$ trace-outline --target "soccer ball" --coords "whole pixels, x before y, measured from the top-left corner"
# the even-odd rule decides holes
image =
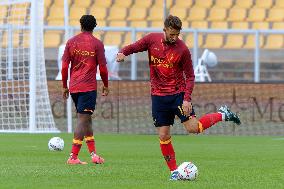
[[[53,137],[49,140],[48,145],[48,147],[50,151],[62,151],[64,148],[64,140],[62,138],[58,137]]]
[[[191,162],[184,162],[178,167],[179,179],[182,180],[187,180],[191,181],[195,180],[198,176],[198,170],[196,166],[197,165],[195,165]]]

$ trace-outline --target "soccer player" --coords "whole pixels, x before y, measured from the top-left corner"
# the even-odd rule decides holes
[[[212,126],[216,123],[224,120],[227,121],[232,121],[237,124],[240,124],[240,120],[238,116],[229,110],[227,106],[222,106],[218,112],[205,115],[198,119],[196,117],[194,109],[191,100],[191,96],[194,86],[194,81],[195,77],[190,52],[184,42],[178,38],[180,31],[182,28],[182,22],[178,17],[170,15],[164,20],[164,28],[162,33],[151,33],[132,44],[128,45],[121,49],[117,55],[116,60],[120,62],[124,61],[125,57],[133,53],[148,51],[149,64],[150,68],[151,95],[152,103],[152,117],[160,139],[160,148],[168,167],[171,172],[170,180],[178,180],[178,174],[174,148],[173,148],[170,130],[174,122],[175,114],[179,117],[186,130],[190,133],[200,133]]]
[[[92,120],[91,116],[95,110],[97,93],[97,82],[96,80],[97,66],[99,66],[100,73],[103,83],[102,96],[107,96],[109,92],[108,85],[108,73],[104,51],[104,46],[102,42],[92,35],[93,31],[97,24],[95,17],[92,15],[83,15],[80,19],[81,29],[81,33],[68,40],[62,58],[62,68],[63,96],[64,100],[68,98],[70,93],[76,108],[77,114],[77,125],[75,129],[71,153],[69,159],[67,160],[67,164],[87,164],[87,163],[79,160],[78,155],[84,139],[86,143],[92,159],[92,162],[96,164],[100,164],[104,163],[104,159],[96,154],[95,142],[93,134],[92,124]],[[69,64],[71,64],[69,88],[67,87],[68,71]]]

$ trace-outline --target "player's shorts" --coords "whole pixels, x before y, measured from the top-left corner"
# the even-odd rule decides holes
[[[195,117],[195,113],[193,108],[192,106],[192,111],[189,116],[184,115],[184,113],[182,107],[184,97],[184,93],[179,93],[177,94],[165,96],[158,96],[152,95],[152,115],[155,127],[165,126],[169,126],[174,124],[175,115],[176,116],[178,116],[182,123],[188,120],[191,116]]]
[[[75,93],[71,93],[71,96],[75,105],[77,113],[84,114],[88,114],[92,115],[94,111],[96,106],[96,102],[97,92],[95,89],[94,91],[84,92]]]

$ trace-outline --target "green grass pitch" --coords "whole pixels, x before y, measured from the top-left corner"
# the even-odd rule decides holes
[[[163,188],[174,189],[191,188],[210,189],[214,188],[219,189],[242,189],[246,188],[253,189],[272,189],[284,188],[284,137],[238,136],[173,135],[173,143],[175,148],[177,160],[179,164],[185,161],[193,161],[197,166],[199,170],[199,176],[197,180],[189,182],[185,181],[169,181],[169,172],[161,155],[159,147],[159,142],[156,135],[144,135],[98,134],[94,136],[97,144],[97,152],[105,158],[106,163],[102,165],[95,165],[90,163],[90,157],[84,143],[80,155],[80,159],[89,162],[89,165],[67,165],[66,161],[70,151],[72,138],[72,134],[0,134],[1,163],[0,172],[0,189],[11,188],[47,189],[63,188],[70,189],[77,188],[114,189],[156,189]],[[47,146],[48,140],[53,136],[59,136],[63,138],[65,142],[65,147],[63,152],[49,152]]]

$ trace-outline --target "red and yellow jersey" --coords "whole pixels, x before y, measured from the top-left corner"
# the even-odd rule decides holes
[[[97,67],[99,64],[100,73],[105,87],[108,87],[108,73],[106,65],[106,60],[104,50],[104,46],[102,42],[93,36],[91,32],[83,32],[68,40],[65,49],[62,59],[62,77],[63,87],[67,89],[68,67],[71,63],[70,77],[69,88],[70,93],[84,92],[96,90],[97,88],[97,83],[96,79]]]
[[[193,90],[195,77],[190,52],[187,47],[182,40],[178,39],[174,44],[172,44],[165,42],[165,38],[163,33],[151,33],[136,42],[125,47],[120,51],[127,56],[131,54],[148,50],[148,54],[150,70],[151,92],[152,95],[163,96],[176,94],[181,92],[185,92],[184,99],[190,101],[191,99],[191,94]]]

